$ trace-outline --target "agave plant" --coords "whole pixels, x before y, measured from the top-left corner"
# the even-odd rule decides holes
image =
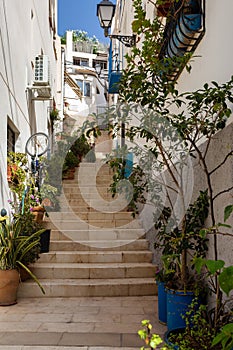
[[[29,236],[24,233],[25,227],[20,217],[9,223],[1,222],[0,227],[0,269],[3,270],[17,269],[21,268],[27,271],[28,273],[39,286],[43,294],[46,294],[42,286],[35,275],[32,272],[24,263],[24,259],[27,254],[37,246],[40,244],[40,235],[46,230],[42,229],[37,231],[33,233]]]

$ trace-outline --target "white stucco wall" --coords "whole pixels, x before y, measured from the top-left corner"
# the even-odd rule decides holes
[[[16,143],[16,151],[24,152],[27,139],[34,133],[40,131],[48,133],[48,125],[49,111],[48,107],[52,105],[50,100],[42,101],[32,101],[30,92],[27,88],[33,84],[34,60],[36,55],[41,54],[48,55],[50,61],[52,96],[57,101],[56,92],[62,89],[57,85],[56,76],[56,69],[57,60],[56,54],[59,54],[59,44],[56,38],[56,22],[57,2],[53,0],[50,1],[51,7],[52,29],[49,22],[49,1],[32,0],[4,0],[0,2],[0,93],[1,97],[0,118],[2,125],[0,129],[0,144],[1,150],[0,165],[1,173],[0,184],[1,188],[0,199],[0,208],[5,207],[8,196],[8,185],[6,179],[7,135],[7,119],[13,129],[18,131],[18,137]]]
[[[233,2],[230,0],[213,0],[209,1],[206,1],[206,32],[195,52],[192,61],[192,70],[190,75],[184,71],[179,80],[179,88],[182,90],[192,90],[201,87],[205,82],[209,82],[214,80],[220,83],[227,81],[231,76],[233,72],[232,66],[233,48],[231,44],[232,40],[233,26],[232,20]]]
[[[233,31],[233,24],[232,20],[233,4],[232,0],[206,0],[206,31],[204,36],[197,48],[191,61],[192,69],[190,74],[184,70],[181,74],[178,80],[178,88],[180,92],[195,90],[202,87],[205,82],[209,83],[214,80],[220,83],[227,82],[233,73],[232,64],[233,48],[231,44]],[[228,126],[223,130],[216,134],[215,140],[211,145],[208,160],[209,166],[213,168],[218,164],[233,147],[233,116],[228,120]],[[131,28],[132,14],[133,12],[132,1],[122,0],[117,0],[117,16],[121,15],[120,19],[115,19],[113,25],[112,32],[116,29],[123,34],[129,33]],[[227,161],[222,169],[216,172],[212,177],[215,194],[225,188],[231,188],[233,185],[233,160],[231,156]],[[215,202],[216,216],[216,222],[223,222],[223,212],[225,205],[233,203],[233,191],[231,190],[216,198]],[[219,258],[223,258],[229,264],[233,263],[232,245],[231,238],[223,236],[219,238]],[[199,190],[206,188],[205,180],[201,171],[196,167],[194,171],[195,178],[193,198],[196,198]],[[143,0],[143,7],[147,10],[148,18],[153,18],[154,12],[153,6],[149,1]],[[154,239],[154,231],[148,236],[152,243]],[[227,222],[233,225],[233,217]],[[210,251],[211,257],[213,252],[211,246]],[[232,228],[227,231],[232,233]],[[124,8],[123,12],[120,10]]]

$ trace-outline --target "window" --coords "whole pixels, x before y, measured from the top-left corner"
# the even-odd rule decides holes
[[[79,58],[75,57],[73,59],[73,64],[75,65],[88,67],[89,66],[89,62],[88,59],[83,58]]]
[[[83,96],[83,81],[81,80],[76,79],[76,82],[79,87],[82,94]]]
[[[15,144],[16,138],[15,133],[8,124],[7,129],[7,152],[15,152]]]
[[[87,97],[91,97],[91,86],[90,82],[87,82],[82,80],[76,79],[76,82],[79,87],[81,91],[83,96]]]
[[[84,96],[90,97],[91,95],[90,87],[90,83],[88,82],[84,82]]]
[[[96,66],[96,65],[100,65],[102,70],[106,70],[107,68],[107,62],[106,61],[94,60],[93,61],[93,68],[97,67]]]

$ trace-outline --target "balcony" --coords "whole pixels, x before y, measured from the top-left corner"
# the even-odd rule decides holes
[[[160,54],[161,59],[164,57],[180,57],[184,55],[189,52],[194,52],[197,46],[201,40],[204,35],[205,31],[205,0],[188,0],[183,4],[183,0],[180,0],[172,5],[170,9],[172,14],[167,18],[167,20],[164,32],[164,42]]]

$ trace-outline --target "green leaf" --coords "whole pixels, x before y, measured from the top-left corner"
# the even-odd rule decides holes
[[[222,327],[221,331],[216,335],[212,342],[212,347],[220,343],[221,341],[222,349],[225,350],[231,350],[233,346],[233,323],[229,323]]]
[[[195,257],[194,260],[194,265],[196,270],[199,274],[201,273],[201,269],[206,263],[206,259],[204,259],[200,257]]]
[[[231,228],[231,225],[219,223],[218,226],[221,227]]]
[[[214,346],[221,342],[224,338],[224,334],[220,333],[218,334],[217,334],[215,338],[214,338],[212,342],[212,346]]]
[[[27,271],[27,272],[31,277],[37,284],[41,290],[43,294],[45,294],[45,290],[44,289],[37,278],[28,267],[21,262],[19,261],[17,261],[18,265],[20,265],[23,269]]]
[[[139,330],[138,332],[138,336],[139,335],[141,339],[145,340],[148,336],[145,330]]]
[[[227,333],[232,334],[233,337],[233,323],[228,323],[230,324],[227,324],[222,328],[223,332]]]
[[[211,274],[214,274],[219,270],[224,267],[225,263],[223,260],[216,260],[218,261],[212,260],[207,260],[206,263],[206,265]]]
[[[224,214],[224,222],[228,219],[233,211],[233,205],[229,205],[225,207]]]
[[[207,229],[203,229],[199,231],[199,234],[201,238],[206,238],[206,236],[209,230]]]
[[[141,322],[142,326],[146,326],[151,322],[148,320],[142,320]]]
[[[134,20],[132,23],[132,31],[135,33],[141,28],[142,22],[141,20]]]
[[[219,276],[219,283],[222,290],[229,296],[230,291],[233,290],[233,266],[229,266],[229,267],[223,269],[223,270]]]

